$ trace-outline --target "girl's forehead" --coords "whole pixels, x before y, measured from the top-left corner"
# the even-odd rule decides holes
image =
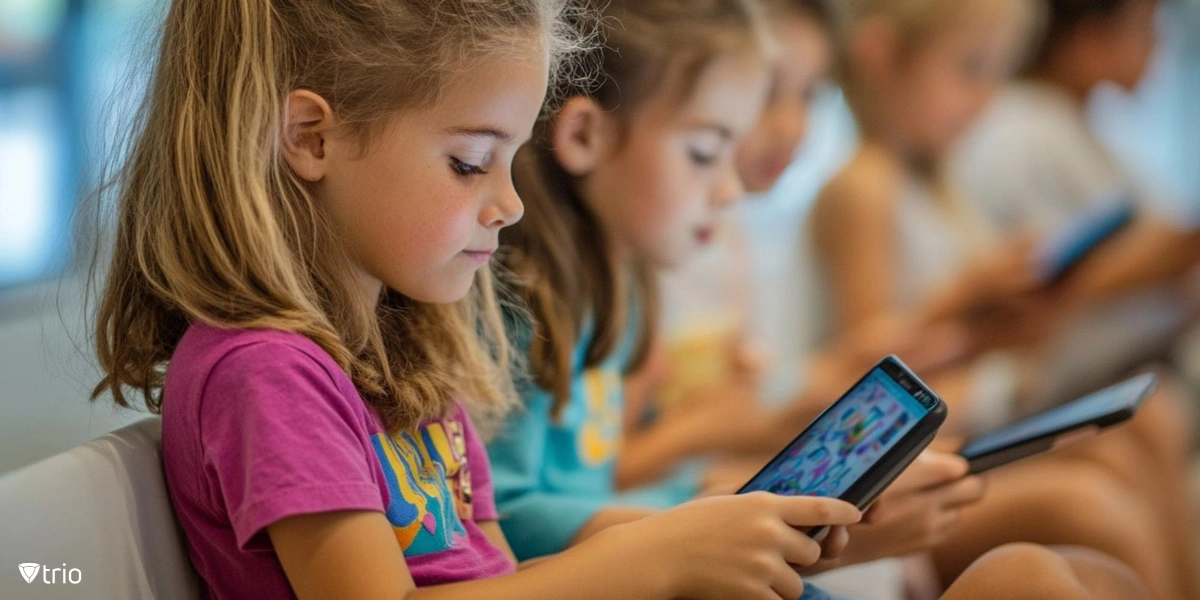
[[[532,106],[539,111],[546,95],[549,73],[548,57],[545,51],[535,52],[531,50],[527,56],[499,56],[483,60],[468,70],[457,75],[448,82],[439,100],[431,109],[432,113],[457,121],[493,122],[510,120],[513,116],[527,114]]]
[[[968,0],[962,7],[957,20],[960,26],[989,28],[993,30],[1001,29],[1025,31],[1034,28],[1036,13],[1035,6],[1031,0]]]
[[[1032,27],[1037,13],[1035,0],[923,0],[912,5],[912,10],[885,16],[885,20],[891,21],[911,40],[929,39],[939,34],[979,25]]]
[[[685,88],[680,78],[665,84],[647,105],[642,117],[646,119],[676,126],[711,129],[729,137],[738,136],[749,130],[757,116],[765,92],[769,65],[763,57],[746,53],[721,56],[702,66],[694,76],[694,81]]]
[[[1007,9],[998,7],[990,0],[978,0],[976,10],[965,9],[950,20],[945,22],[945,26],[927,30],[926,34],[916,41],[918,46],[950,48],[967,51],[982,49],[1008,54],[1017,53],[1026,42],[1028,33],[1032,30],[1032,13],[1023,13],[1012,6],[1021,2],[1007,3],[1011,6]],[[992,7],[985,11],[984,6]]]

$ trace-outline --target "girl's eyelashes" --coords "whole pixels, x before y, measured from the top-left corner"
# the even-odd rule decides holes
[[[449,157],[450,168],[459,176],[465,178],[488,174],[480,166],[468,163],[454,157]]]
[[[718,157],[718,153],[706,153],[694,148],[688,148],[689,157],[697,166],[710,166],[716,163]]]

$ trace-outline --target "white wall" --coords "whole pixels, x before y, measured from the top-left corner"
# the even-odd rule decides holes
[[[105,399],[92,404],[87,401],[90,389],[99,379],[88,348],[77,349],[75,343],[87,344],[81,318],[81,288],[76,282],[54,283],[0,297],[0,474],[60,452],[145,416],[128,410],[118,410]]]

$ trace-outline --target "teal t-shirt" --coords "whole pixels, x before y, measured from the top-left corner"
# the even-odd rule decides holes
[[[632,352],[630,337],[603,363],[585,370],[583,365],[590,334],[585,328],[573,355],[573,374],[569,400],[557,421],[551,417],[553,395],[527,378],[518,377],[518,390],[525,406],[507,417],[505,424],[488,446],[500,524],[517,557],[523,560],[563,551],[579,529],[601,509],[615,505],[664,508],[683,502],[694,495],[696,488],[691,479],[670,481],[658,487],[622,495],[614,489],[615,457],[621,441],[624,405],[623,373]],[[519,350],[527,350],[532,331],[528,322],[511,319],[508,334]]]

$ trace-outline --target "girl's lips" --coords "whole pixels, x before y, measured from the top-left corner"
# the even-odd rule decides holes
[[[478,265],[483,265],[488,263],[496,251],[490,250],[478,251],[466,250],[462,252],[470,260]]]
[[[701,245],[708,245],[712,241],[714,234],[714,228],[710,226],[698,228],[695,234],[697,242]]]
[[[789,156],[788,158],[780,158],[769,161],[764,165],[763,174],[766,178],[774,180],[779,178],[787,169],[792,164],[792,160]]]

